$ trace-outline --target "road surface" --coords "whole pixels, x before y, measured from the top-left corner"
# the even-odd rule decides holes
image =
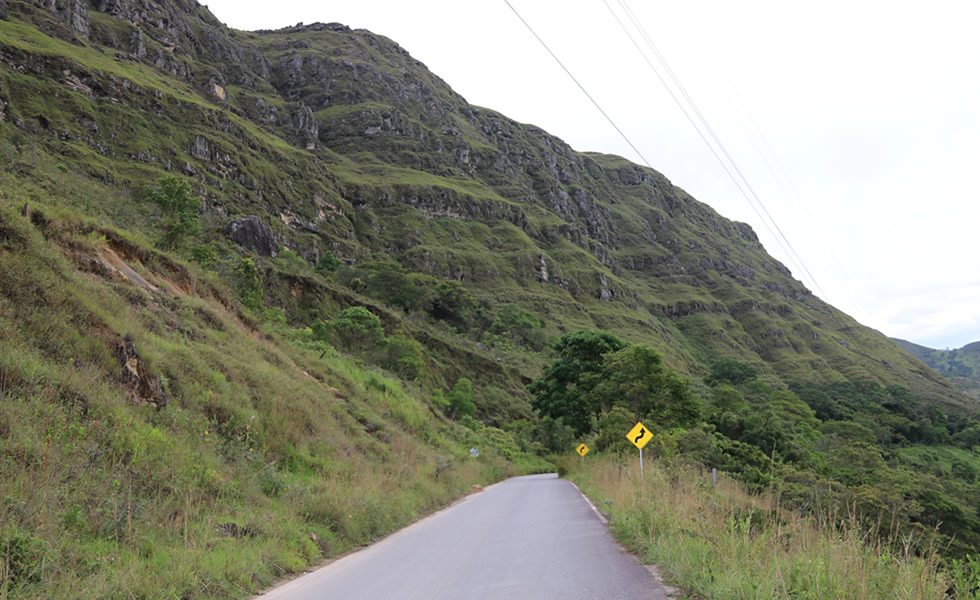
[[[375,544],[257,597],[264,600],[668,600],[667,594],[650,572],[615,543],[596,513],[571,483],[550,474],[514,478],[486,489]]]

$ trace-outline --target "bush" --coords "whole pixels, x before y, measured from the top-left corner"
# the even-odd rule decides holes
[[[355,306],[344,310],[333,320],[328,325],[331,339],[334,344],[356,354],[361,354],[374,348],[383,341],[384,337],[383,329],[379,318],[362,306]],[[323,335],[324,329],[320,327],[315,327],[314,332],[315,336]]]
[[[164,217],[166,229],[159,245],[170,250],[179,248],[187,237],[197,235],[200,231],[198,212],[201,206],[201,201],[191,195],[191,186],[187,181],[176,176],[165,176],[158,179],[155,187],[148,188],[146,194],[148,200],[160,207]]]
[[[234,270],[234,278],[235,284],[239,292],[242,303],[245,307],[255,310],[260,310],[262,307],[262,298],[263,294],[262,283],[262,275],[259,271],[257,266],[251,258],[242,258],[236,266]]]
[[[448,416],[453,419],[468,417],[472,418],[476,411],[476,407],[472,400],[472,385],[469,379],[464,378],[460,378],[455,385],[452,391],[445,397],[448,404]]]
[[[333,272],[340,268],[344,263],[339,259],[330,251],[326,251],[320,259],[315,267],[317,271],[326,272]]]
[[[424,365],[422,345],[416,341],[397,334],[380,342],[376,361],[379,365],[405,379],[413,380],[419,376]]]

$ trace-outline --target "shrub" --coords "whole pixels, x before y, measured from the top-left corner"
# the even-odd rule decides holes
[[[378,355],[376,361],[379,365],[403,378],[411,380],[417,378],[421,372],[423,365],[423,350],[420,343],[400,335],[396,335],[382,341],[379,345]]]
[[[170,250],[179,248],[187,237],[197,235],[200,231],[198,212],[201,206],[200,200],[191,195],[191,186],[187,181],[176,176],[164,176],[157,180],[156,187],[152,187],[147,190],[146,195],[148,200],[161,208],[165,222],[165,232],[159,244],[163,247]]]
[[[344,263],[330,251],[326,251],[315,266],[316,270],[323,272],[333,272],[340,268]]]
[[[379,318],[362,306],[355,306],[344,310],[333,320],[328,324],[332,341],[338,346],[356,354],[361,354],[374,348],[383,341],[384,337],[383,329]],[[322,332],[323,328],[315,328],[313,333]]]

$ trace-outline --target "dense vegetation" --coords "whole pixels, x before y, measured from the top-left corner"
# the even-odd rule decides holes
[[[975,403],[891,342],[816,298],[765,252],[749,227],[725,220],[656,173],[616,157],[576,152],[549,134],[468,104],[391,40],[331,23],[252,33],[229,30],[195,1],[0,2],[0,597],[237,597],[391,530],[461,495],[474,483],[552,467],[542,456],[566,453],[583,439],[604,455],[631,448],[623,435],[639,417],[654,429],[658,457],[685,457],[725,470],[755,490],[776,490],[787,504],[816,515],[846,514],[867,525],[878,522],[919,549],[934,543],[950,558],[974,551],[979,536]]]
[[[536,394],[531,403],[544,414],[566,424],[598,451],[634,451],[625,433],[640,419],[655,436],[649,447],[658,458],[680,456],[726,471],[755,491],[775,490],[783,504],[823,518],[840,513],[919,550],[939,547],[946,556],[965,557],[980,548],[980,455],[980,423],[972,418],[945,414],[935,405],[924,404],[900,386],[885,387],[869,381],[825,385],[793,384],[787,389],[775,388],[759,380],[752,366],[729,359],[716,362],[707,381],[696,389],[691,381],[664,368],[657,352],[640,345],[627,345],[608,333],[590,331],[564,335],[556,344],[558,358],[530,388]]]

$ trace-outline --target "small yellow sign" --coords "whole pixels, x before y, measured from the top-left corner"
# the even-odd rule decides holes
[[[588,453],[590,449],[583,443],[582,443],[577,447],[576,451],[583,457]]]
[[[637,448],[642,449],[653,437],[652,433],[639,421],[630,431],[626,436]]]

